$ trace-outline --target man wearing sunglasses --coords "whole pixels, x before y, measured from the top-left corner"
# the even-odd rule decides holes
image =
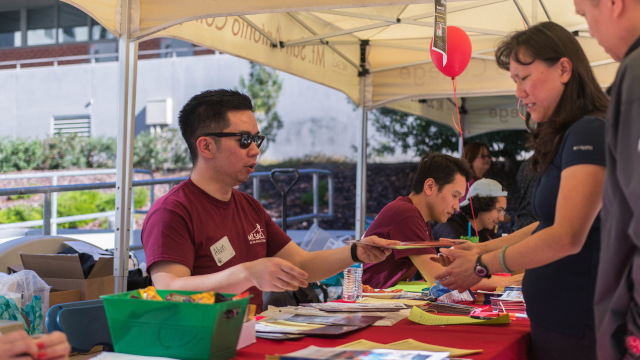
[[[295,290],[308,284],[334,275],[356,262],[374,263],[383,260],[392,250],[362,245],[309,253],[298,247],[273,221],[258,201],[249,195],[238,191],[233,188],[245,182],[254,171],[264,136],[260,135],[251,100],[246,95],[230,90],[212,90],[192,97],[180,112],[179,123],[182,134],[188,146],[194,167],[190,178],[177,186],[153,204],[145,220],[142,231],[142,239],[149,273],[156,287],[163,289],[240,293],[248,289],[253,296],[251,302],[262,308],[262,291],[276,291]],[[390,245],[399,243],[372,236],[361,241],[376,245]]]

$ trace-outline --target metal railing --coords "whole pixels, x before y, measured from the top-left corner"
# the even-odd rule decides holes
[[[54,216],[57,211],[57,204],[52,200],[57,197],[57,193],[62,192],[107,189],[113,189],[117,185],[114,181],[104,183],[97,183],[66,185],[58,185],[0,189],[0,196],[7,196],[37,194],[44,194],[43,219],[16,223],[0,224],[0,230],[16,228],[43,226],[43,235],[52,235],[52,228],[55,229],[55,224],[115,216],[115,211],[60,217]],[[287,217],[287,222],[293,223],[313,219],[317,223],[318,219],[332,218],[333,214],[333,179],[330,171],[318,169],[306,169],[298,171],[302,174],[311,174],[313,178],[313,213],[291,217]],[[106,169],[103,170],[58,172],[23,174],[0,175],[0,180],[31,178],[92,175],[115,173],[115,169]],[[178,178],[169,178],[142,180],[133,180],[133,186],[150,186],[168,184],[170,189],[174,185],[188,179],[186,176]],[[319,213],[319,178],[321,174],[327,176],[328,190],[328,213]],[[260,191],[260,177],[270,177],[270,172],[260,172],[251,174],[253,182],[253,197],[259,201]],[[152,187],[150,199],[152,205],[154,201],[153,189]],[[147,210],[135,210],[135,213],[147,213]],[[135,169],[136,172],[151,172],[147,170]],[[283,220],[279,219],[275,223],[281,224]]]
[[[0,62],[0,66],[17,66],[14,68],[9,68],[4,70],[21,70],[21,65],[30,64],[51,63],[51,65],[41,65],[44,66],[50,66],[57,67],[60,62],[86,60],[91,64],[95,64],[97,59],[113,59],[112,61],[118,61],[118,53],[111,53],[107,54],[93,54],[59,57],[47,58],[29,59],[8,61]],[[146,55],[171,54],[171,58],[177,58],[177,53],[196,51],[211,50],[204,47],[193,47],[191,48],[161,49],[157,50],[147,50],[138,52],[138,56]],[[78,65],[77,64],[68,64],[71,65]]]
[[[58,177],[69,177],[114,174],[116,174],[116,169],[99,169],[97,170],[83,170],[67,171],[45,172],[0,175],[0,181],[5,180],[31,179],[38,178],[51,178],[51,186],[58,186]],[[114,216],[116,212],[105,212],[105,215],[94,217],[86,217],[93,214],[88,214],[59,218],[57,216],[57,192],[51,192],[50,197],[51,205],[50,222],[50,231],[48,235],[57,235],[57,229],[56,225],[60,223],[79,221],[105,217]],[[40,220],[17,223],[0,224],[0,230],[13,228],[37,226],[42,225]],[[149,175],[153,179],[153,173],[145,169],[134,169],[134,173],[144,173]],[[151,185],[150,202],[154,203],[154,187]],[[146,211],[140,210],[135,210],[134,213],[146,213]],[[44,208],[43,209],[43,218],[45,217]],[[46,193],[45,195],[45,203],[46,201]]]

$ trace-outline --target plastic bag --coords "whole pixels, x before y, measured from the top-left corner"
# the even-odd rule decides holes
[[[43,318],[47,312],[49,307],[49,294],[51,287],[44,282],[36,273],[30,270],[25,270],[9,275],[0,272],[0,319],[9,320],[20,321],[25,324],[25,331],[31,335],[42,334],[44,329],[43,322]],[[22,312],[28,321],[26,322],[21,313]]]
[[[434,301],[446,303],[457,303],[465,301],[474,301],[475,297],[473,293],[469,290],[462,293],[458,293],[457,291],[453,291],[440,284],[438,280],[430,289],[428,295],[428,301],[430,297],[432,299],[429,301]]]

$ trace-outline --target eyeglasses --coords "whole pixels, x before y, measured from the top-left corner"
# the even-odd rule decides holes
[[[227,137],[241,136],[240,145],[241,149],[245,149],[249,148],[252,142],[255,143],[256,147],[259,149],[264,141],[266,137],[263,135],[255,135],[239,133],[207,133],[201,136]]]
[[[499,215],[500,216],[504,216],[506,214],[506,210],[497,210]]]

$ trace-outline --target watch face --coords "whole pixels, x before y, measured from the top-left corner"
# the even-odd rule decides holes
[[[477,266],[476,264],[475,272],[477,276],[483,277],[487,275],[487,269],[482,266],[478,264]]]

